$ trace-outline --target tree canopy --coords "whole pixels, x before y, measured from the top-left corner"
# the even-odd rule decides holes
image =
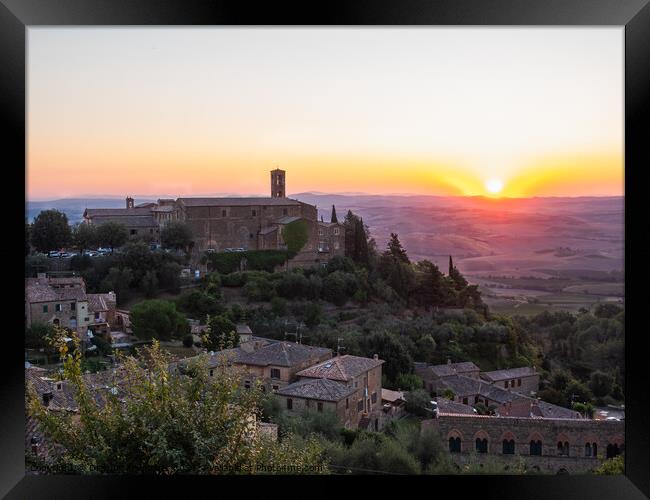
[[[108,384],[111,390],[97,392],[82,373],[82,365],[77,340],[74,350],[69,350],[66,343],[59,340],[58,345],[64,364],[64,376],[73,389],[74,399],[79,409],[76,417],[66,412],[51,412],[45,408],[32,387],[28,387],[27,409],[54,447],[46,460],[28,454],[28,463],[42,471],[52,473],[168,474],[246,474],[282,472],[284,467],[291,466],[294,473],[302,468],[309,473],[328,470],[322,463],[320,447],[314,439],[302,441],[298,447],[289,436],[280,442],[267,438],[256,430],[256,418],[259,414],[260,392],[253,390],[242,390],[238,377],[226,370],[217,377],[209,377],[201,357],[193,362],[192,376],[170,372],[170,359],[156,343],[145,349],[139,359],[129,356],[120,358],[119,375],[114,375]]]
[[[35,219],[31,227],[31,243],[39,252],[47,252],[67,247],[72,241],[72,235],[67,216],[62,212],[53,209],[49,210],[41,211]]]
[[[171,221],[164,226],[160,233],[161,243],[163,247],[168,248],[187,251],[193,240],[193,235],[190,226],[184,222],[180,221]]]
[[[146,300],[135,305],[130,312],[130,318],[134,335],[141,339],[149,339],[170,340],[173,338],[180,339],[185,335],[190,332],[190,327],[184,315],[177,311],[174,303],[170,301],[157,299]]]
[[[110,248],[112,252],[116,248],[118,248],[124,244],[129,239],[129,233],[127,228],[124,224],[116,222],[107,222],[98,226],[97,231],[97,240],[100,245]]]

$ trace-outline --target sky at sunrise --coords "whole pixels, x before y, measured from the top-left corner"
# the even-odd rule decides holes
[[[562,196],[623,195],[623,155],[623,28],[28,28],[28,32],[27,197],[31,200],[86,196],[243,194],[268,195],[269,171],[277,166],[287,171],[287,193],[311,192],[507,196]]]

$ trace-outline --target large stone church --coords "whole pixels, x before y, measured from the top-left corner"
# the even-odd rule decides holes
[[[319,220],[316,206],[286,197],[286,171],[279,169],[270,171],[270,197],[228,197],[160,199],[155,203],[147,203],[136,205],[131,197],[126,197],[126,207],[121,209],[85,209],[84,222],[99,225],[109,221],[122,223],[126,225],[132,237],[159,242],[161,228],[169,221],[179,220],[188,224],[194,235],[194,254],[199,255],[208,250],[221,251],[232,249],[257,250],[286,248],[282,236],[283,228],[292,222],[303,219],[307,224],[309,235],[307,243],[291,262],[291,267],[315,265],[325,262],[335,255],[344,255],[345,233],[342,223]]]

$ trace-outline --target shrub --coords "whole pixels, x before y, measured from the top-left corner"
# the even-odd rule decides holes
[[[193,346],[194,342],[194,338],[192,334],[188,334],[183,337],[183,345],[188,348]]]
[[[141,339],[151,339],[170,340],[173,338],[180,338],[188,333],[190,329],[189,325],[185,317],[181,313],[177,311],[174,303],[170,301],[155,299],[153,300],[147,300],[135,305],[130,312],[130,317],[134,335]]]

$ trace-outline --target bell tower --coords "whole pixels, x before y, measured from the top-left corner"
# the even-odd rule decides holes
[[[282,198],[286,197],[285,185],[286,171],[277,168],[271,171],[271,198]]]

